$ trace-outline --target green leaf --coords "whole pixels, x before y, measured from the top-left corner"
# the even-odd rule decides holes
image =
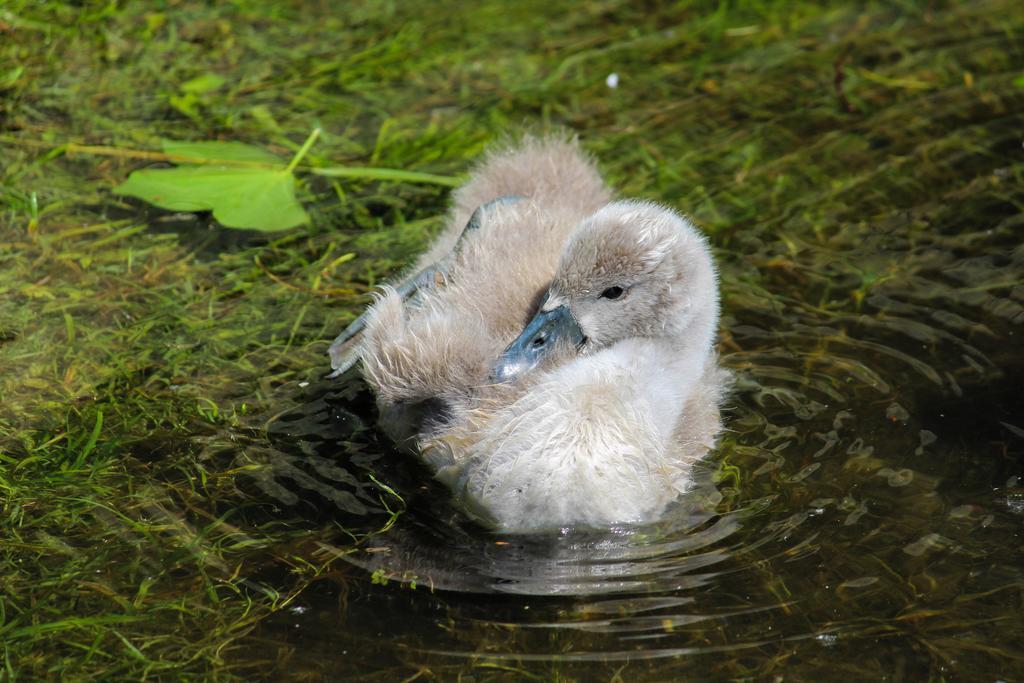
[[[186,93],[182,95],[171,95],[168,99],[168,103],[176,110],[186,116],[195,120],[199,120],[199,108],[200,100],[194,93]]]
[[[161,141],[163,151],[168,154],[210,161],[225,161],[255,163],[274,165],[284,168],[286,163],[275,155],[255,146],[233,141],[226,141],[182,142],[165,139]]]
[[[280,158],[258,147],[232,141],[183,142],[162,140],[163,152],[203,165],[185,164],[175,168],[144,169],[133,172],[126,181],[113,190],[117,194],[139,198],[161,208],[177,211],[212,211],[215,219],[224,227],[251,229],[270,232],[288,229],[307,222],[309,217],[295,197],[295,177]]]
[[[24,72],[24,66],[19,65],[9,69],[6,73],[0,74],[0,89],[5,89],[12,88],[17,82]]]
[[[225,82],[224,78],[216,74],[204,74],[183,83],[180,87],[181,91],[187,93],[203,94],[220,88]]]
[[[114,189],[115,194],[135,197],[165,209],[180,211],[211,210],[216,220],[226,227],[273,231],[284,230],[309,221],[308,216],[296,198],[293,171],[320,134],[320,129],[316,127],[287,165],[278,157],[258,147],[232,141],[180,142],[163,139],[162,146],[169,159],[182,165],[168,169],[143,169],[132,173],[126,181]],[[460,178],[394,169],[335,166],[326,168],[308,168],[307,172],[324,176],[427,183],[454,186],[460,183]]]
[[[184,166],[167,169],[143,169],[135,172],[113,191],[117,194],[136,197],[162,208],[178,211],[212,210],[214,218],[225,227],[254,229],[267,232],[283,230],[308,222],[308,216],[295,197],[295,177],[283,167],[269,169],[208,165],[204,166]],[[201,145],[232,143],[197,143]]]

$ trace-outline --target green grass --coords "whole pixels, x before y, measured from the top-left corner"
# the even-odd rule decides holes
[[[882,256],[852,265],[834,261],[846,246],[874,239],[868,227],[910,215],[911,239],[941,250],[943,237],[987,220],[1010,245],[1024,203],[1020,149],[1024,13],[1017,2],[851,6],[743,1],[714,10],[698,2],[639,7],[627,2],[594,1],[565,12],[552,3],[438,3],[425,12],[417,3],[170,3],[160,11],[145,3],[13,2],[0,12],[0,680],[185,678],[246,679],[266,664],[232,656],[253,628],[335,567],[338,559],[308,552],[321,539],[343,554],[360,542],[342,534],[245,521],[238,474],[262,465],[230,449],[259,448],[265,423],[281,409],[282,396],[325,370],[327,342],[367,303],[370,289],[414,256],[441,225],[447,189],[383,178],[308,177],[300,192],[314,223],[279,236],[241,235],[125,202],[109,193],[138,163],[130,159],[73,153],[68,143],[158,150],[160,138],[244,140],[289,158],[316,125],[324,134],[305,160],[315,166],[372,166],[459,177],[488,145],[524,130],[575,130],[622,194],[656,198],[684,209],[711,234],[722,257],[727,316],[723,347],[737,366],[771,365],[744,347],[731,327],[760,325],[758,311],[779,310],[855,326],[864,298],[889,286],[911,286],[921,272],[896,268]],[[984,271],[969,282],[997,303],[1021,286],[1019,271]],[[803,354],[808,368],[825,361],[835,346],[809,349],[780,333],[781,345]],[[269,568],[287,573],[283,586],[250,578]],[[612,71],[621,77],[615,91],[604,84]],[[786,366],[786,380],[803,376]]]

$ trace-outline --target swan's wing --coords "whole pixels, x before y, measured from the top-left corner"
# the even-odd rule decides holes
[[[328,350],[333,372],[328,375],[328,379],[339,377],[359,361],[362,353],[362,336],[372,308],[368,308],[360,315],[333,341]],[[451,259],[450,255],[441,261],[407,278],[396,286],[396,290],[404,301],[408,301],[421,291],[443,284],[445,271]]]
[[[328,354],[331,360],[332,372],[326,376],[329,380],[342,375],[361,358],[361,340],[368,310],[359,316],[333,341],[328,350]]]
[[[473,212],[451,252],[438,262],[408,277],[395,287],[405,302],[409,301],[421,292],[445,285],[448,270],[455,255],[459,250],[467,235],[479,229],[485,211],[499,204],[514,203],[523,198],[514,194],[497,198],[482,205]],[[333,341],[328,350],[333,371],[326,377],[330,379],[339,377],[359,361],[362,353],[362,337],[371,308],[368,309],[359,316]]]

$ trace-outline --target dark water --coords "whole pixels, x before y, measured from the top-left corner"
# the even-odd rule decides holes
[[[990,199],[971,226],[961,207],[924,206],[892,211],[868,221],[834,221],[828,234],[733,230],[715,236],[723,271],[724,307],[722,362],[737,373],[720,447],[703,463],[699,486],[656,525],[525,537],[495,535],[463,518],[423,467],[376,434],[373,398],[354,372],[336,382],[313,382],[267,427],[267,442],[247,456],[265,465],[241,481],[248,496],[259,503],[252,520],[317,530],[316,541],[292,550],[323,560],[338,553],[334,568],[253,634],[246,656],[268,658],[291,677],[427,678],[653,680],[784,677],[793,680],[1020,680],[1024,673],[1024,483],[1024,404],[1021,400],[1024,248],[1018,203]],[[256,581],[286,586],[287,574],[272,564]],[[1004,180],[1019,203],[1019,177]],[[336,525],[336,544],[322,539]]]

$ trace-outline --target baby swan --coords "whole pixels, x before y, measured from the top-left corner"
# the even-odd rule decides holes
[[[551,282],[565,244],[581,222],[608,203],[611,194],[595,166],[574,141],[555,136],[543,138],[527,137],[514,146],[490,152],[473,171],[469,181],[455,192],[446,227],[405,278],[383,288],[374,304],[337,337],[329,350],[336,377],[361,360],[362,374],[376,395],[381,415],[380,426],[398,442],[420,449],[424,441],[453,429],[478,405],[480,390],[490,385],[489,376],[497,357],[536,311],[538,300]]]
[[[691,467],[713,444],[720,427],[719,403],[727,375],[718,368],[713,345],[720,311],[716,273],[707,241],[690,223],[669,209],[650,202],[620,201],[606,205],[581,223],[567,241],[556,272],[536,315],[498,358],[490,376],[496,384],[462,427],[436,440],[458,455],[441,474],[477,513],[501,529],[522,532],[570,525],[596,527],[617,523],[652,521],[691,483]]]

